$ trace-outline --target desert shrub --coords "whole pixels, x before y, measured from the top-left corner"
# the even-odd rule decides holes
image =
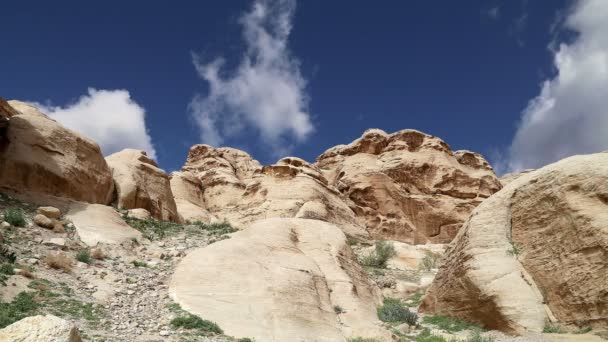
[[[177,329],[178,328],[189,329],[187,330],[195,329],[207,332],[212,332],[218,334],[222,334],[223,330],[215,323],[207,320],[202,319],[197,316],[189,314],[189,315],[177,317],[170,321],[171,326]]]
[[[135,260],[131,262],[133,263],[132,264],[136,267],[146,267],[148,266],[146,262]]]
[[[477,330],[482,330],[481,328],[471,323],[461,320],[441,315],[435,315],[431,316],[427,316],[422,319],[424,323],[432,324],[443,330],[450,332],[456,332],[464,330],[476,329]]]
[[[24,227],[27,223],[25,219],[25,215],[21,209],[12,208],[8,208],[4,210],[4,220],[14,226],[20,227]]]
[[[588,326],[589,327],[582,328],[573,332],[575,334],[585,334],[591,331],[592,331],[592,327]]]
[[[507,254],[511,256],[516,256],[520,254],[522,250],[521,246],[517,243],[513,242],[511,242],[511,249],[507,250]]]
[[[151,218],[146,220],[143,220],[123,214],[122,219],[129,225],[134,228],[138,230],[147,238],[151,240],[162,239],[169,236],[173,235],[183,230],[183,225],[176,223],[165,221],[156,220]]]
[[[12,264],[4,264],[0,265],[0,284],[4,286],[6,286],[6,282],[8,279],[10,275],[14,275],[14,269]]]
[[[10,250],[5,246],[0,246],[0,259],[4,260],[10,263],[15,263],[17,258],[15,252],[14,252]]]
[[[543,329],[543,332],[545,333],[549,333],[562,334],[567,332],[560,326],[556,324],[546,323]]]
[[[383,305],[377,309],[377,312],[379,319],[385,322],[404,322],[411,326],[415,326],[417,323],[418,317],[416,313],[410,311],[407,306],[397,299],[389,298],[385,298],[383,301]]]
[[[255,342],[255,340],[250,338],[240,338],[236,341],[239,342]]]
[[[72,260],[68,256],[63,253],[56,253],[58,254],[48,255],[44,258],[45,263],[50,267],[54,269],[59,269],[69,273],[72,269]]]
[[[34,293],[21,292],[14,298],[12,302],[4,302],[0,300],[0,329],[5,327],[21,319],[35,314],[39,306],[39,305],[34,299]]]
[[[381,342],[380,340],[372,338],[368,338],[356,337],[357,338],[352,338],[347,341],[349,342]]]
[[[343,308],[339,305],[335,305],[333,308],[335,313],[337,314],[341,314],[345,312]]]
[[[196,226],[203,230],[208,231],[209,235],[216,236],[221,236],[227,234],[232,233],[237,231],[237,229],[233,227],[230,223],[226,221],[221,222],[207,223],[209,224],[198,221],[192,224]]]
[[[385,241],[376,242],[374,251],[365,256],[361,257],[360,263],[365,266],[379,267],[384,268],[388,260],[397,254],[392,243],[389,243]]]
[[[424,295],[424,294],[420,292],[416,292],[409,297],[406,302],[415,306],[419,306],[421,302]]]
[[[76,254],[76,260],[77,260],[84,263],[89,264],[92,262],[90,251],[87,249],[83,249]]]
[[[435,335],[431,333],[430,329],[426,328],[424,328],[424,329],[421,333],[417,335],[415,341],[418,342],[448,342],[444,337],[439,335]]]
[[[19,272],[18,270],[17,274],[27,278],[30,279],[34,279],[35,277],[35,276],[30,270],[23,268],[25,269],[19,269]]]
[[[430,251],[426,251],[426,253],[419,265],[419,269],[425,271],[429,271],[433,269],[437,268],[440,257],[439,255]]]
[[[106,258],[106,255],[104,251],[99,247],[95,248],[93,248],[90,252],[91,259],[92,258],[98,260],[102,260]]]

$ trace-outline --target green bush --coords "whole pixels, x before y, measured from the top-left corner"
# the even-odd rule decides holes
[[[341,314],[345,312],[343,308],[341,306],[337,305],[336,304],[333,308],[335,313],[337,314]]]
[[[556,324],[546,323],[543,329],[543,332],[545,333],[549,333],[562,334],[567,332],[560,326]]]
[[[21,209],[12,208],[8,208],[4,210],[4,220],[14,226],[19,227],[25,227],[27,223],[25,219],[25,215]]]
[[[187,315],[174,318],[170,323],[174,328],[182,328],[190,330],[195,329],[207,332],[212,332],[218,334],[222,334],[223,330],[215,323],[207,320],[204,320],[197,316],[193,315]]]
[[[347,341],[349,342],[381,342],[380,340],[372,338],[368,338],[356,337],[357,338],[352,338]]]
[[[591,331],[592,331],[592,327],[588,326],[589,327],[582,328],[573,332],[575,334],[585,334]]]
[[[6,282],[8,279],[10,275],[14,275],[14,268],[12,264],[3,264],[1,265],[0,266],[0,284],[4,286],[6,286]]]
[[[361,258],[360,263],[365,266],[378,267],[382,268],[386,267],[387,261],[392,257],[396,255],[395,249],[392,243],[389,243],[385,241],[376,242],[374,251],[367,255]]]
[[[419,265],[419,269],[425,271],[429,271],[433,269],[437,268],[439,259],[440,259],[440,256],[430,251],[426,251],[426,255],[425,256],[421,261]]]
[[[389,298],[385,298],[381,307],[377,309],[377,312],[379,319],[385,322],[404,322],[411,326],[415,326],[417,323],[418,317],[416,313],[410,311],[407,306],[397,299]]]
[[[473,329],[478,330],[482,330],[481,328],[471,323],[453,318],[447,316],[439,315],[434,315],[432,316],[427,316],[422,319],[424,323],[432,324],[443,330],[450,332],[456,332],[460,331]]]
[[[89,264],[92,262],[90,251],[88,249],[84,249],[80,251],[79,251],[76,256],[76,260],[77,260],[84,263]]]
[[[132,264],[136,267],[146,267],[148,266],[146,262],[135,260],[131,262],[133,263]]]
[[[200,229],[208,231],[209,235],[216,236],[220,236],[238,231],[227,222],[228,221],[209,223],[209,224],[198,221],[192,224],[200,228]]]
[[[255,340],[250,338],[240,338],[236,341],[239,342],[255,342]]]
[[[21,319],[35,314],[39,306],[39,305],[34,299],[34,293],[20,292],[12,302],[8,303],[0,301],[0,329],[5,327]]]
[[[9,262],[10,263],[15,263],[17,258],[15,252],[11,251],[6,247],[4,246],[0,246],[0,258]]]

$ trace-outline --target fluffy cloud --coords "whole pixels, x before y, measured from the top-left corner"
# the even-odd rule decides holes
[[[305,90],[306,82],[299,70],[299,63],[291,54],[288,48],[288,41],[296,5],[295,0],[259,0],[254,2],[251,10],[241,17],[239,21],[243,29],[243,35],[247,48],[237,68],[225,77],[220,74],[224,63],[222,57],[205,64],[198,55],[193,55],[193,61],[198,73],[209,85],[209,92],[206,96],[198,95],[193,98],[189,107],[192,115],[201,130],[201,139],[205,142],[216,146],[247,129],[252,129],[259,135],[263,142],[270,146],[275,154],[282,154],[287,152],[292,144],[305,140],[314,130],[308,110],[308,97]]]
[[[526,168],[536,168],[571,155],[596,152],[608,149],[608,0],[583,0],[576,3],[565,21],[565,28],[577,33],[576,38],[570,43],[561,43],[554,51],[554,64],[558,75],[542,83],[540,94],[530,102],[524,111],[515,136],[510,147],[508,168],[513,172]]]
[[[131,99],[129,92],[125,90],[97,90],[89,87],[88,94],[80,97],[75,103],[69,104],[64,107],[35,104],[42,111],[65,126],[86,136],[97,142],[100,146],[105,156],[126,148],[131,148],[145,150],[151,158],[156,158],[156,153],[145,125],[145,110]]]

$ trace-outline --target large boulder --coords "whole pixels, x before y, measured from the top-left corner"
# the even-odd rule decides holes
[[[353,208],[359,218],[364,219],[367,229],[374,238],[401,241],[414,244],[435,243],[445,243],[451,241],[472,210],[483,200],[500,189],[501,185],[491,167],[481,155],[467,151],[453,151],[445,142],[438,138],[413,130],[404,130],[391,134],[378,129],[372,129],[365,132],[362,137],[347,145],[339,145],[328,150],[318,157],[315,166],[335,188],[355,204]]]
[[[476,208],[446,252],[443,263],[419,310],[428,313],[440,313],[460,318],[480,324],[487,328],[518,334],[530,331],[541,331],[547,320],[581,326],[608,327],[608,152],[572,157],[520,176]]]
[[[10,325],[0,330],[0,341],[23,342],[39,342],[43,341],[64,342],[81,342],[82,340],[77,327],[72,323],[61,318],[51,315],[39,315],[25,318]]]
[[[153,217],[161,220],[170,221],[180,221],[175,202],[171,189],[168,175],[142,150],[126,149],[108,156],[106,160],[112,171],[112,175],[116,185],[117,195],[117,204],[119,208],[128,209],[142,208],[148,210]]]
[[[88,246],[93,247],[101,243],[116,245],[130,240],[134,238],[138,239],[143,236],[139,231],[126,224],[119,214],[114,208],[108,206],[76,202],[71,204],[69,210],[66,215],[66,219],[70,220],[74,225],[80,239],[83,242]]]
[[[7,101],[11,108],[2,108],[3,115],[11,115],[7,131],[6,131],[8,142],[3,142],[0,151],[0,187],[11,191],[36,193],[63,197],[85,202],[107,204],[112,200],[114,185],[109,167],[103,157],[100,148],[95,142],[64,127],[30,105],[19,101]]]
[[[357,262],[342,231],[334,225],[317,220],[273,218],[259,221],[230,238],[191,252],[178,265],[172,278],[169,290],[171,297],[187,311],[218,323],[228,335],[239,337],[251,337],[261,341],[344,341],[350,337],[374,337],[386,341],[390,340],[390,334],[380,326],[375,310],[381,299],[379,289],[372,285]],[[337,306],[343,309],[343,313],[336,313]]]
[[[230,148],[216,148],[206,145],[195,145],[190,150],[187,161],[179,175],[172,177],[183,184],[187,173],[193,175],[195,179],[187,178],[189,191],[179,191],[179,193],[188,193],[188,196],[180,196],[179,202],[183,202],[182,198],[190,198],[189,202],[206,208],[210,214],[221,220],[227,220],[238,228],[244,228],[256,220],[273,217],[293,218],[299,215],[305,215],[301,210],[307,211],[312,204],[322,215],[315,218],[336,224],[348,234],[367,237],[367,233],[362,221],[357,219],[347,200],[333,187],[329,185],[326,179],[316,167],[301,159],[293,157],[283,158],[275,164],[263,167],[245,152]],[[202,200],[196,193],[196,189],[202,190]]]

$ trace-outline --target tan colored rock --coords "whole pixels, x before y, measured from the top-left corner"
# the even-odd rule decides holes
[[[36,214],[32,219],[35,224],[39,226],[44,228],[53,229],[55,225],[55,221],[42,214]]]
[[[533,171],[535,170],[533,169],[528,169],[519,172],[511,173],[503,175],[500,179],[500,181],[503,187],[507,186],[510,183],[520,177],[524,175]]]
[[[442,244],[412,245],[396,241],[392,242],[396,252],[396,255],[388,260],[386,268],[402,270],[417,270],[421,268],[422,261],[426,258],[436,262],[436,265],[439,266],[439,260],[443,254],[446,245]]]
[[[316,201],[310,201],[303,204],[300,208],[298,212],[295,217],[297,218],[312,219],[327,221],[328,213],[326,208],[324,204],[320,202]]]
[[[445,254],[443,263],[419,310],[428,313],[443,313],[480,324],[487,328],[520,334],[529,331],[542,331],[545,321],[551,317],[564,324],[577,324],[583,326],[608,327],[608,304],[606,300],[608,272],[608,152],[568,158],[521,176],[514,180],[475,209]]]
[[[401,241],[414,244],[435,243],[445,243],[451,241],[468,215],[481,201],[500,189],[500,184],[491,167],[480,154],[467,151],[452,151],[448,145],[440,139],[414,130],[404,130],[391,134],[375,128],[365,132],[362,137],[347,145],[339,145],[328,150],[318,157],[313,167],[320,170],[331,186],[337,188],[346,198],[354,203],[352,207],[358,217],[364,220],[368,231],[375,238]]]
[[[218,323],[228,335],[239,337],[251,337],[261,341],[345,341],[350,337],[375,337],[382,341],[390,341],[390,334],[381,327],[376,315],[376,308],[380,303],[379,289],[372,285],[357,262],[341,230],[332,224],[316,220],[273,218],[259,221],[230,238],[191,252],[178,265],[172,278],[169,291],[172,298],[186,310]],[[338,304],[345,312],[338,315],[333,309]]]
[[[37,209],[37,213],[45,216],[51,219],[59,219],[61,216],[61,212],[58,208],[47,206],[42,206],[44,207],[40,207]]]
[[[141,208],[138,208],[134,209],[130,209],[126,212],[128,217],[132,217],[141,220],[147,220],[151,218],[151,215],[149,211],[145,209]]]
[[[315,206],[319,211],[317,218],[337,225],[349,234],[359,236],[368,235],[361,221],[357,219],[353,210],[349,207],[350,201],[346,199],[334,188],[330,186],[320,171],[314,166],[301,159],[293,157],[283,158],[275,164],[262,167],[245,152],[229,148],[213,148],[207,145],[195,145],[191,149],[186,163],[181,172],[172,178],[182,183],[181,188],[186,190],[175,190],[179,195],[178,201],[185,200],[196,205],[194,212],[201,212],[198,208],[204,206],[210,214],[220,220],[227,220],[236,227],[243,228],[260,219],[275,217],[292,218],[309,211],[306,207],[300,212],[303,206]],[[202,191],[202,200],[198,195],[198,191]],[[177,189],[179,184],[174,184],[172,188]],[[186,176],[189,173],[195,177]]]
[[[52,315],[39,315],[25,318],[10,325],[0,330],[0,341],[23,342],[40,342],[44,341],[63,342],[82,342],[78,329],[73,323]]]
[[[90,247],[96,247],[99,243],[116,244],[120,244],[133,238],[140,239],[141,233],[128,225],[124,221],[116,210],[112,207],[94,204],[78,203],[73,203],[65,217],[74,224],[80,240]]]
[[[112,175],[116,185],[118,208],[129,209],[142,208],[148,210],[153,217],[162,220],[179,222],[179,218],[176,206],[171,190],[168,176],[152,159],[147,156],[145,151],[129,149],[115,153],[107,157],[106,160],[112,171]]]
[[[199,180],[190,172],[173,172],[170,176],[170,184],[177,208],[178,213],[184,221],[194,222],[199,221],[206,223],[217,221],[217,219],[206,209],[203,194],[203,189]]]
[[[113,190],[113,183],[110,171],[102,155],[99,147],[95,142],[68,129],[38,111],[35,107],[19,101],[9,101],[8,103],[15,110],[10,119],[7,134],[8,141],[0,152],[0,187],[17,192],[27,192],[58,196],[86,202],[107,204],[111,201]]]

